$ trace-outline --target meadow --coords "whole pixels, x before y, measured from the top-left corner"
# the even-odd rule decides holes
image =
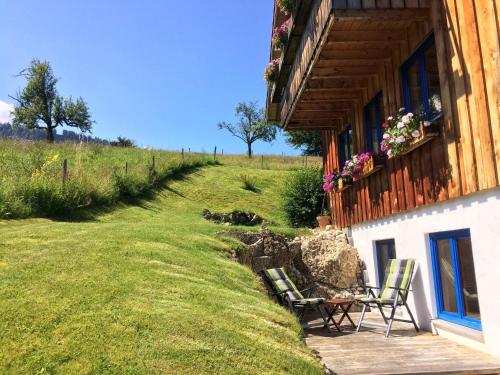
[[[169,179],[153,198],[132,205],[118,202],[113,210],[84,221],[56,221],[48,219],[0,220],[0,373],[70,374],[321,374],[325,372],[302,340],[302,331],[296,318],[269,298],[259,278],[249,269],[228,258],[226,254],[236,244],[218,233],[226,228],[202,219],[201,212],[205,207],[213,211],[251,210],[276,224],[274,230],[290,231],[284,221],[279,193],[283,182],[290,172],[286,169],[260,169],[255,166],[246,168],[222,158],[223,165],[206,166]],[[97,175],[89,180],[110,184],[101,166],[123,165],[126,159],[147,162],[152,155],[149,151],[109,149],[99,151],[90,147],[79,160]],[[68,159],[75,146],[65,145],[67,149],[43,147],[39,163],[50,158],[55,150]],[[240,176],[247,174],[257,188],[257,192],[244,190]],[[177,162],[178,155],[155,152],[160,163]],[[76,152],[70,165],[79,165]],[[27,150],[26,161],[35,156]],[[100,152],[110,154],[106,158]]]
[[[76,216],[90,207],[110,207],[118,202],[142,197],[151,193],[172,176],[188,172],[192,169],[212,164],[220,163],[237,166],[247,169],[288,169],[320,164],[319,158],[311,158],[258,155],[251,160],[241,155],[219,155],[196,153],[184,153],[135,148],[122,148],[98,145],[66,143],[50,144],[43,142],[0,140],[0,218],[50,217],[55,218]]]

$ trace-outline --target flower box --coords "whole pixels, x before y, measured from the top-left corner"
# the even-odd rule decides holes
[[[401,152],[396,156],[389,156],[389,159],[399,156],[408,154],[435,138],[439,136],[439,125],[435,123],[425,127],[423,122],[420,122],[420,126],[419,130],[420,132],[420,136],[410,141],[409,144],[405,150]]]
[[[367,177],[384,168],[384,159],[379,155],[371,155],[368,160],[364,163],[362,171],[358,177],[353,180],[357,181]]]

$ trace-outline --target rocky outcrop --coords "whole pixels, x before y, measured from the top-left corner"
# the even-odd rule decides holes
[[[202,215],[205,219],[221,224],[231,225],[252,226],[259,225],[263,223],[263,218],[252,212],[248,212],[240,211],[236,210],[229,213],[212,213],[207,209],[203,209]]]
[[[259,233],[232,231],[225,234],[239,239],[245,246],[234,254],[235,258],[252,268],[256,273],[268,268],[284,267],[299,288],[305,288],[314,285],[316,289],[315,294],[329,298],[334,297],[346,297],[359,294],[361,290],[360,285],[361,270],[364,266],[359,259],[357,251],[348,242],[344,232],[333,230],[322,232],[314,231],[309,236],[297,237],[291,242],[284,236],[272,232],[264,227]]]

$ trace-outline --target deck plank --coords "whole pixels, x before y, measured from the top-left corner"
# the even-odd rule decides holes
[[[484,353],[473,350],[441,337],[435,336],[428,332],[416,333],[409,324],[395,323],[391,336],[386,340],[382,329],[363,328],[361,332],[357,333],[349,326],[344,325],[342,333],[328,333],[324,328],[310,328],[305,330],[305,339],[308,346],[315,351],[322,362],[332,374],[341,375],[381,374],[385,375],[394,374],[500,374],[500,360]],[[367,319],[382,322],[377,314],[371,313]],[[356,323],[360,314],[352,313],[353,319]]]

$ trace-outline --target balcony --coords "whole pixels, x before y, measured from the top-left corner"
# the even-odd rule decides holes
[[[271,58],[282,58],[277,81],[269,87],[267,109],[268,119],[279,122],[286,129],[306,130],[336,127],[354,119],[356,107],[366,99],[369,89],[378,85],[388,63],[408,40],[411,29],[429,21],[429,0],[302,0],[292,16],[289,44],[279,53],[272,51]],[[279,11],[275,13],[275,24],[282,20]]]

